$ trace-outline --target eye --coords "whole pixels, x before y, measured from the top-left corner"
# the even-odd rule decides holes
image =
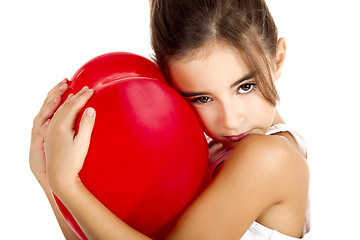
[[[201,96],[203,97],[199,97],[191,100],[190,101],[194,103],[203,104],[211,101],[212,99],[209,97]]]
[[[251,92],[255,86],[255,84],[251,83],[247,83],[242,85],[238,88],[238,93],[242,94]]]

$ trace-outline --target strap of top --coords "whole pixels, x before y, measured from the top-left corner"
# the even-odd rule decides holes
[[[305,139],[299,134],[296,132],[290,129],[289,129],[288,125],[284,124],[276,124],[269,128],[269,129],[266,134],[266,135],[270,135],[282,132],[289,132],[292,136],[296,142],[300,150],[301,150],[305,157],[307,156],[307,147]]]

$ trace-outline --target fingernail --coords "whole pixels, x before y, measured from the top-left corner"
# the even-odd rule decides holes
[[[62,89],[62,91],[67,89],[68,85],[67,84],[63,84],[60,88],[61,91]]]
[[[49,119],[44,123],[47,125],[49,125],[50,121],[50,119]]]
[[[71,98],[74,94],[69,94],[67,98],[67,100]]]
[[[90,88],[88,86],[84,86],[82,90],[88,90]]]
[[[94,117],[95,115],[95,110],[91,108],[87,108],[89,109],[86,109],[86,114],[91,117]]]
[[[60,97],[56,97],[53,102],[56,103],[61,99]]]

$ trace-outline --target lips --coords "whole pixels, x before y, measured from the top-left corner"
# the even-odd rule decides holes
[[[238,141],[250,134],[252,131],[251,129],[250,131],[248,131],[238,135],[229,136],[225,136],[225,138],[229,140],[234,142],[237,141]]]

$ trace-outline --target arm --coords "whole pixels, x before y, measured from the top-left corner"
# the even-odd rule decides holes
[[[76,119],[80,111],[93,94],[93,91],[85,88],[74,96],[70,95],[63,105],[58,108],[53,117],[46,132],[45,137],[44,147],[46,158],[46,171],[49,185],[54,193],[63,203],[71,213],[85,234],[90,239],[118,239],[120,235],[124,239],[144,239],[146,237],[125,224],[113,214],[86,189],[82,184],[78,175],[79,172],[82,167],[88,148],[91,134],[95,119],[95,115],[88,115],[88,110],[94,109],[87,109],[82,117],[77,136],[74,130]],[[53,203],[52,198],[49,193],[49,199]],[[59,220],[59,224],[64,223]],[[58,210],[55,214],[59,214]]]
[[[29,155],[29,162],[32,172],[38,181],[46,195],[54,213],[61,229],[66,239],[73,240],[79,239],[78,238],[66,223],[58,209],[52,197],[49,184],[47,179],[45,161],[45,155],[43,145],[45,133],[49,123],[48,120],[54,112],[60,103],[61,96],[67,89],[67,79],[65,79],[58,84],[49,92],[47,97],[37,116],[34,119],[31,137],[31,141]]]
[[[106,240],[115,239],[149,239],[149,238],[130,227],[122,221],[110,211],[100,202],[84,187],[80,181],[75,181],[70,184],[63,184],[64,188],[59,185],[59,187],[56,191],[58,196],[72,214],[86,236],[90,239],[108,239]],[[65,187],[67,191],[64,190]]]
[[[297,211],[297,217],[286,214],[285,219],[283,214],[273,217],[270,221],[262,214],[273,207],[278,209],[282,206],[287,210],[293,211],[293,203],[301,202],[306,203],[308,186],[308,169],[305,161],[285,138],[278,136],[250,135],[239,142],[231,156],[226,160],[216,177],[211,184],[189,208],[184,214],[169,237],[173,239],[240,239],[254,221],[261,219],[267,222],[266,226],[292,236],[301,236],[303,221],[304,208]]]
[[[43,189],[50,204],[56,218],[63,234],[66,240],[79,240],[78,236],[77,236],[69,226],[64,219],[57,206],[54,200],[51,192],[48,183],[45,183],[45,186],[44,184],[40,184]]]
[[[269,207],[286,202],[293,191],[293,187],[304,179],[306,168],[300,164],[287,140],[278,136],[251,135],[242,140],[238,145],[231,156],[224,164],[221,170],[213,182],[188,209],[179,221],[173,232],[169,235],[169,239],[239,239],[246,231],[251,224],[255,220]],[[54,192],[70,211],[86,235],[91,239],[146,239],[147,237],[130,228],[107,209],[82,185],[78,175],[84,161],[95,117],[83,114],[78,135],[74,135],[74,124],[77,114],[91,96],[88,91],[82,91],[63,104],[54,116],[45,139],[45,150],[47,158],[47,168],[50,186]],[[300,168],[305,169],[299,173]]]

